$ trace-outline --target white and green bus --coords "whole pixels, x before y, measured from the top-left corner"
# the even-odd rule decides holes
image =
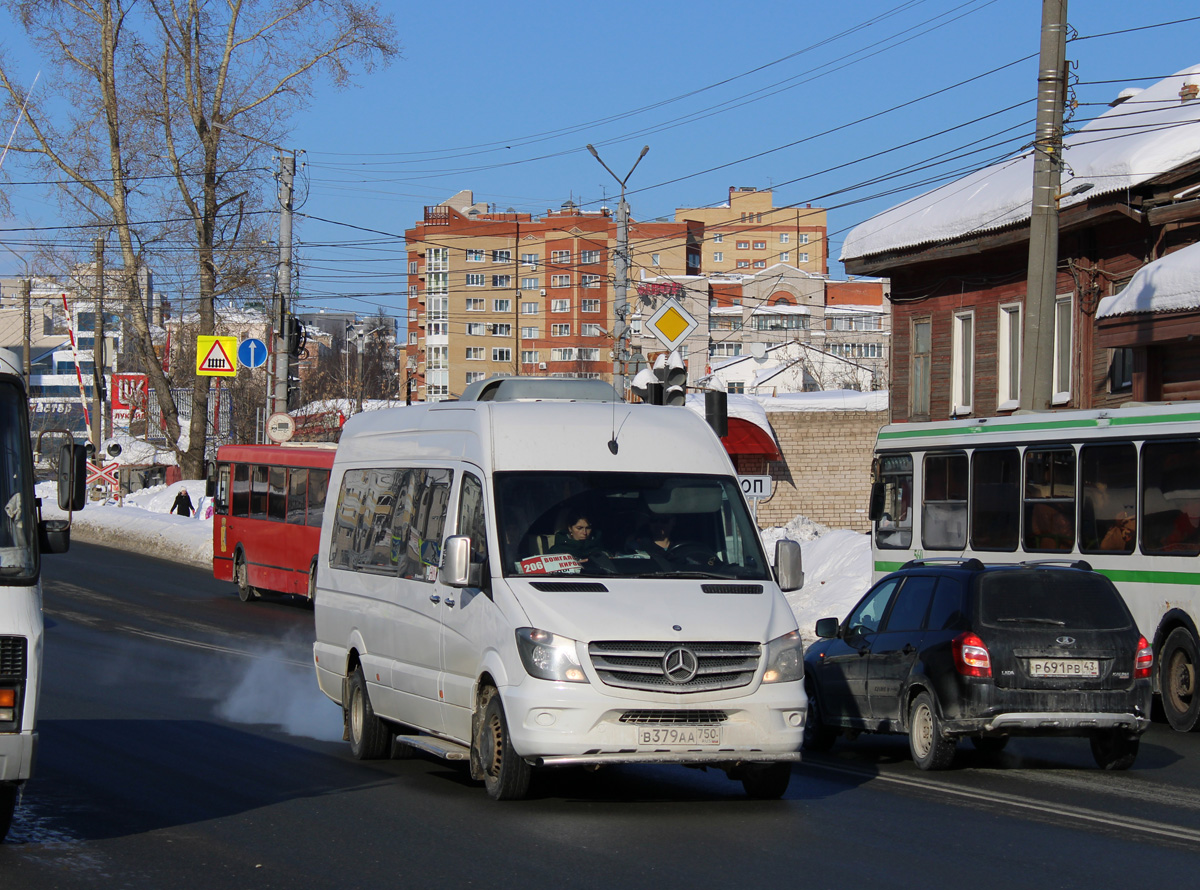
[[[1083,560],[1115,582],[1155,652],[1155,686],[1170,724],[1179,731],[1190,731],[1200,719],[1200,631],[1200,405],[1174,404],[888,425],[879,431],[875,452],[871,501],[873,571],[876,579],[914,558],[975,557],[988,563],[1032,560]]]

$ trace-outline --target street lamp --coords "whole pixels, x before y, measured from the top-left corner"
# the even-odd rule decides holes
[[[643,157],[649,152],[649,145],[644,146],[625,178],[618,177],[601,158],[593,145],[588,143],[587,148],[592,155],[619,184],[621,189],[617,218],[617,252],[615,266],[615,315],[614,336],[615,350],[613,368],[613,385],[623,397],[626,389],[623,370],[624,363],[628,358],[629,327],[626,320],[629,310],[627,291],[629,258],[628,241],[628,227],[629,209],[625,198],[626,184]]]

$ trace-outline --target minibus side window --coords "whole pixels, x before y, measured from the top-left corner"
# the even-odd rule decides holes
[[[486,566],[488,558],[484,490],[481,482],[474,474],[466,473],[463,478],[460,494],[457,534],[469,536],[470,540],[470,561],[473,566]],[[480,587],[489,588],[487,570],[480,572]]]
[[[971,457],[971,546],[976,550],[1015,551],[1019,543],[1020,525],[1020,460],[1017,449],[976,450]]]
[[[245,464],[235,464],[232,490],[231,515],[235,517],[248,517],[250,500],[250,466]]]
[[[925,473],[922,514],[922,540],[925,548],[935,550],[961,550],[966,547],[967,525],[968,460],[964,452],[927,455],[923,466]]]
[[[421,580],[434,580],[441,562],[442,539],[449,505],[450,493],[453,474],[449,469],[424,469],[413,472],[418,476],[414,492],[415,515],[410,533],[409,572],[406,576]]]
[[[1194,555],[1200,552],[1200,450],[1196,440],[1148,442],[1142,446],[1142,477],[1143,481],[1142,510],[1143,521],[1142,548],[1144,552],[1167,555]]]
[[[1079,538],[1081,551],[1131,553],[1136,543],[1137,458],[1135,445],[1119,444],[1084,446],[1080,451],[1081,491],[1081,508]]]
[[[908,549],[912,544],[913,486],[913,460],[911,454],[889,454],[879,457],[879,482],[884,486],[884,503],[883,514],[876,524],[876,545],[882,549]]]
[[[1070,449],[1027,450],[1025,456],[1024,544],[1026,550],[1066,552],[1073,548],[1075,536],[1075,452]]]

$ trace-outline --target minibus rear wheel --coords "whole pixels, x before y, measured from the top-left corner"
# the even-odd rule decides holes
[[[475,753],[482,770],[485,787],[489,796],[495,800],[518,800],[526,796],[530,782],[532,769],[528,763],[516,753],[512,746],[500,697],[493,687],[485,687],[480,694],[479,704],[484,716],[478,721],[475,742]]]
[[[380,759],[390,754],[392,735],[387,725],[376,715],[370,702],[364,675],[360,666],[356,666],[349,678],[347,717],[352,756],[359,760]]]

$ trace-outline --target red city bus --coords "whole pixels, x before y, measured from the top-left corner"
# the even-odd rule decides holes
[[[336,446],[331,443],[308,443],[301,445],[225,445],[218,448],[214,479],[213,570],[216,579],[236,582],[241,601],[257,598],[261,591],[307,596],[311,603],[315,589],[318,539]]]

